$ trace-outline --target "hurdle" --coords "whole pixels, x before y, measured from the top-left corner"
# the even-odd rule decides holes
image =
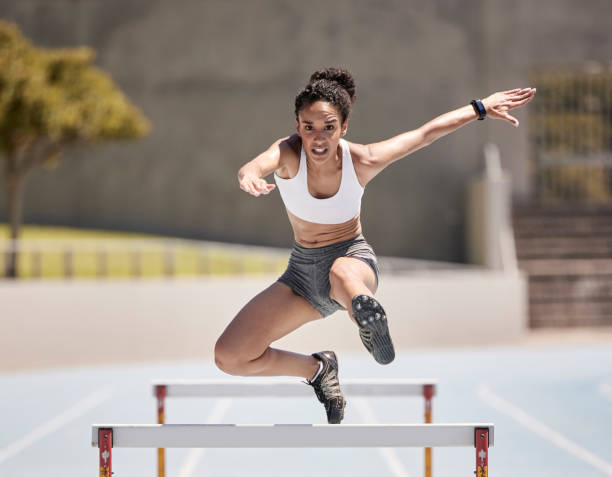
[[[476,477],[488,477],[488,448],[494,445],[494,424],[473,424],[403,424],[369,425],[348,424],[344,425],[314,424],[256,425],[208,424],[92,425],[92,446],[99,448],[99,477],[112,477],[112,448],[117,447],[150,448],[306,448],[389,447],[476,447]]]
[[[209,398],[218,397],[300,397],[313,398],[314,394],[311,388],[298,381],[264,380],[257,379],[256,381],[206,380],[159,380],[153,382],[153,394],[157,401],[157,424],[165,424],[165,401],[167,397],[205,397]],[[423,397],[425,405],[424,418],[424,423],[428,424],[432,423],[433,403],[433,398],[436,393],[437,381],[433,379],[348,379],[342,381],[341,387],[346,396],[384,396]],[[424,456],[425,477],[432,477],[432,447],[425,447]],[[158,477],[165,477],[165,448],[158,448]]]

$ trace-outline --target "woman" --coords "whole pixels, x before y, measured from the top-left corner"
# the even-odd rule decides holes
[[[295,241],[287,269],[277,281],[250,301],[231,322],[216,343],[215,360],[218,367],[229,374],[245,376],[289,376],[304,377],[325,407],[329,423],[339,423],[343,418],[345,403],[338,381],[338,363],[334,351],[324,351],[307,356],[273,348],[269,345],[306,323],[329,315],[338,309],[346,309],[358,328],[363,344],[378,363],[389,364],[395,355],[384,309],[374,297],[378,283],[378,268],[375,254],[361,233],[360,205],[364,187],[387,166],[472,121],[486,116],[506,120],[518,128],[519,122],[507,112],[525,104],[533,98],[536,89],[528,88],[499,92],[438,117],[416,129],[378,143],[363,145],[345,141],[351,108],[355,100],[355,83],[351,74],[345,69],[327,68],[313,73],[308,84],[295,98],[296,133],[277,141],[267,150],[243,166],[237,175],[241,189],[256,197],[270,193],[276,187],[263,179],[273,173],[295,235]]]

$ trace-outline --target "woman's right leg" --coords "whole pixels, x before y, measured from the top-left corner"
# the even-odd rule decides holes
[[[271,348],[270,344],[286,335],[308,322],[321,318],[320,313],[304,299],[295,294],[286,284],[276,282],[246,304],[227,327],[218,340],[215,347],[215,362],[220,369],[229,374],[244,376],[293,376],[311,379],[318,369],[319,361],[312,356]]]

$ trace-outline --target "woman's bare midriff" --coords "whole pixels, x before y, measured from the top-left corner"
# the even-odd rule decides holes
[[[361,230],[360,215],[346,222],[339,224],[322,224],[306,221],[299,218],[287,211],[288,216],[294,233],[295,241],[302,246],[307,248],[322,247],[335,243],[351,239],[361,234]]]

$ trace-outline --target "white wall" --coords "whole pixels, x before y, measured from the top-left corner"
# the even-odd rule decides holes
[[[248,278],[206,278],[194,280],[37,282],[33,281],[12,282],[0,281],[0,370],[121,362],[211,358],[215,341],[231,318],[250,298],[276,279],[272,276]],[[399,275],[382,275],[378,296],[387,310],[394,342],[399,350],[425,346],[452,345],[486,345],[517,341],[526,327],[526,284],[523,276],[474,270],[462,271],[431,271]],[[355,351],[363,349],[356,328],[343,311],[308,325],[278,342],[277,346],[308,353],[325,349]]]

